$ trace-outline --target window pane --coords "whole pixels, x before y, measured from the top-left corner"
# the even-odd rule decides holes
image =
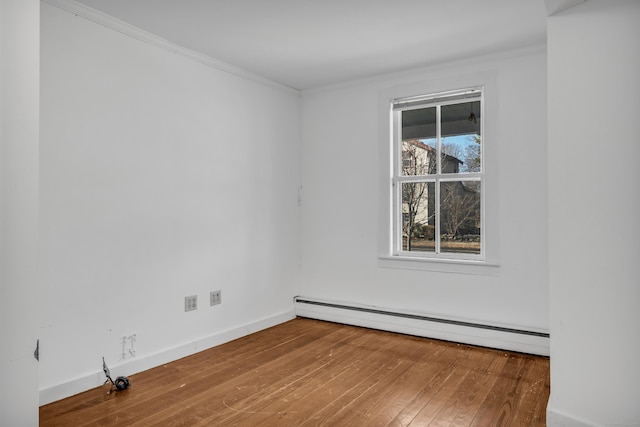
[[[402,133],[401,137],[402,143],[402,176],[415,175],[426,175],[436,173],[437,169],[436,160],[436,142],[436,107],[431,107],[419,109],[403,111],[401,116],[402,120]]]
[[[458,173],[481,172],[481,159],[480,152],[481,148],[480,119],[480,101],[441,106],[441,139],[442,161],[442,173]]]
[[[427,107],[429,108],[424,108],[402,111],[402,133],[401,138],[403,141],[413,139],[417,140],[426,139],[434,139],[436,136],[436,107]]]
[[[417,182],[415,183],[402,183],[402,250],[407,251],[435,252],[435,183]]]
[[[480,254],[480,228],[481,224],[480,211],[480,181],[454,181],[441,183],[440,192],[441,218],[440,216],[441,252]]]
[[[402,141],[402,176],[417,175],[424,175],[435,174],[437,171],[435,141],[434,139],[422,141],[413,139]]]

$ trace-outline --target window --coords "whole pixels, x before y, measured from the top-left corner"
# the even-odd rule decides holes
[[[402,152],[403,164],[403,168],[409,168],[413,167],[414,163],[414,157],[411,151],[407,150]]]
[[[392,171],[391,178],[392,192],[392,255],[422,258],[462,259],[484,260],[483,193],[484,178],[483,151],[483,91],[480,86],[463,90],[396,99],[392,103]]]

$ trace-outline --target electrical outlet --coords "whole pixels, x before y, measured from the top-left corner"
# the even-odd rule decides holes
[[[135,356],[136,354],[134,347],[134,344],[137,338],[136,333],[128,336],[123,336],[121,340],[122,346],[122,354],[121,358],[124,359]]]
[[[210,304],[211,306],[221,304],[221,290],[217,290],[215,291],[211,291],[210,294]]]
[[[194,295],[190,296],[186,296],[185,299],[185,312],[190,311],[196,310],[197,308],[197,295]]]

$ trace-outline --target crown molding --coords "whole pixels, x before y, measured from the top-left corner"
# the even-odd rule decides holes
[[[188,48],[181,46],[156,35],[73,0],[42,0],[40,1],[78,16],[135,39],[185,57],[210,67],[244,79],[293,94],[300,95],[299,90],[266,78],[262,76]]]
[[[416,75],[432,73],[457,67],[480,65],[496,61],[505,60],[539,54],[546,54],[547,50],[546,42],[542,44],[537,44],[464,58],[443,61],[426,64],[420,66],[410,67],[405,70],[388,72],[366,77],[361,77],[321,86],[316,86],[306,89],[301,90],[302,96],[329,91],[343,89],[393,80],[407,78],[413,79]]]

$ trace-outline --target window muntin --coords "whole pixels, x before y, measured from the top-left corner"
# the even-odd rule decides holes
[[[393,192],[393,254],[404,256],[453,259],[483,259],[483,220],[482,109],[482,88],[473,88],[465,90],[425,96],[399,99],[393,102],[394,167],[392,180]]]

